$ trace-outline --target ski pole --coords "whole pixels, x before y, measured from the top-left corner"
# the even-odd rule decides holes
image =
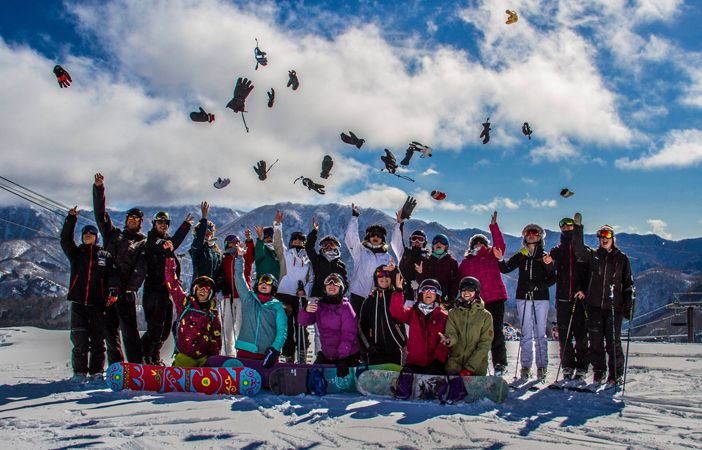
[[[616,340],[615,320],[614,297],[614,284],[610,284],[610,294],[612,317],[612,348],[614,364],[614,387],[616,393],[617,381],[617,377]]]
[[[572,322],[576,307],[577,301],[575,298],[573,301],[573,306],[570,317],[566,336],[563,347],[560,351],[560,358],[556,376],[556,381],[558,379],[562,365],[562,360],[565,350],[565,349],[568,344],[568,340],[570,333]]]
[[[523,331],[525,315],[526,308],[526,304],[527,300],[525,298],[524,300],[524,304],[523,311],[520,328],[520,332],[522,332],[522,336],[520,336],[520,343],[518,349],[517,359],[515,365],[515,371],[514,380],[518,379],[517,378],[517,374],[520,363],[520,359],[521,349],[523,338]]]
[[[636,299],[636,290],[635,286],[632,286],[632,296],[630,308],[629,313],[629,325],[627,333],[627,349],[625,357],[624,374],[622,390],[622,395],[625,395],[626,380],[628,364],[628,357],[630,344],[631,330],[633,322],[633,314],[634,306]]]

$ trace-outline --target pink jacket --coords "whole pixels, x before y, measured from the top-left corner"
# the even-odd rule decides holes
[[[505,286],[499,269],[498,262],[493,253],[493,247],[483,247],[475,256],[467,255],[461,263],[459,267],[459,271],[461,279],[465,277],[475,277],[481,283],[481,292],[480,296],[485,303],[491,303],[508,298]],[[498,225],[490,225],[490,230],[493,242],[493,246],[501,250],[504,254],[506,247],[504,240]]]
[[[214,300],[209,302],[209,308],[204,308],[190,296],[185,295],[175,274],[175,259],[166,259],[166,284],[176,307],[177,333],[176,347],[178,352],[182,353],[194,359],[199,359],[205,356],[219,355],[222,346],[221,333],[221,324]]]

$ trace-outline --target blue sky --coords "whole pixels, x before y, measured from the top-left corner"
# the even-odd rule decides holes
[[[399,208],[407,194],[418,198],[416,218],[438,221],[451,228],[487,227],[493,209],[503,230],[518,234],[526,223],[535,222],[554,230],[560,218],[581,211],[589,233],[606,222],[621,232],[654,233],[671,240],[702,236],[702,60],[699,3],[676,0],[496,0],[453,2],[276,2],[190,1],[26,2],[7,0],[0,5],[0,95],[0,131],[5,145],[1,174],[67,204],[91,205],[90,186],[94,172],[105,173],[109,204],[191,204],[207,199],[211,204],[244,209],[282,201],[309,203],[339,202],[380,208],[389,213]],[[413,158],[406,174],[414,183],[381,172],[383,148],[389,148],[400,161],[409,142],[415,140],[434,148],[433,158]],[[239,76],[251,78],[256,87],[247,100],[248,135],[238,114],[224,108]],[[319,181],[321,159],[329,153],[336,162],[324,197],[291,183],[301,174]],[[70,89],[60,89],[51,69],[59,62],[75,79]],[[192,123],[187,115],[200,105],[217,117],[213,124]],[[280,161],[260,183],[251,168],[257,160]],[[352,130],[367,142],[360,150],[340,142],[339,133]],[[254,71],[255,37],[269,57],[269,65]],[[285,88],[288,70],[296,69],[302,86],[295,92]],[[491,142],[484,146],[478,137],[487,116],[492,124]],[[232,178],[232,184],[220,191],[211,186],[218,176]],[[520,21],[507,26],[505,9],[516,10]],[[437,203],[428,194],[435,189],[446,192],[448,199]],[[267,89],[276,89],[276,106],[267,109]],[[519,130],[526,120],[534,131],[531,142]],[[566,200],[557,194],[565,186],[576,193]],[[0,195],[1,203],[17,202],[8,195]]]

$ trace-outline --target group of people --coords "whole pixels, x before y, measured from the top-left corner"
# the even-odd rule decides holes
[[[406,245],[403,231],[406,220],[400,210],[388,244],[385,226],[367,226],[362,240],[359,234],[359,209],[353,204],[344,240],[355,265],[350,275],[341,257],[341,242],[334,236],[317,237],[320,224],[312,217],[311,232],[294,231],[285,246],[282,227],[283,213],[277,212],[272,227],[254,227],[257,237],[254,243],[250,230],[244,231],[244,240],[233,234],[224,238],[224,250],[217,245],[215,224],[208,219],[209,204],[202,202],[200,221],[194,226],[190,213],[172,236],[168,233],[171,220],[168,212],[157,212],[146,235],[141,232],[144,215],[138,208],[128,210],[123,230],[114,226],[105,208],[104,176],[97,173],[93,188],[94,211],[97,228],[88,224],[81,230],[81,245],[74,244],[73,235],[79,212],[74,208],[68,214],[61,234],[61,246],[72,264],[68,299],[72,301],[71,327],[73,382],[102,379],[106,352],[109,364],[126,361],[164,366],[160,351],[171,333],[174,339],[174,366],[193,367],[208,365],[208,358],[221,354],[262,361],[270,369],[277,361],[307,362],[308,327],[315,326],[315,363],[335,364],[341,378],[360,363],[403,365],[416,373],[437,374],[487,375],[490,352],[495,375],[505,374],[507,363],[503,321],[507,293],[501,274],[520,269],[516,295],[521,328],[520,357],[522,379],[529,379],[535,358],[537,378],[545,379],[548,362],[546,330],[550,286],[556,284],[556,307],[564,377],[584,378],[592,364],[595,381],[604,383],[608,366],[610,382],[620,379],[624,363],[620,340],[622,318],[632,315],[633,278],[628,258],[616,247],[613,228],[604,225],[598,232],[599,248],[585,247],[580,216],[560,221],[561,243],[547,254],[544,248],[545,230],[536,224],[528,224],[522,232],[524,247],[505,261],[506,246],[494,212],[490,225],[492,244],[486,235],[474,234],[461,264],[451,255],[449,237],[438,233],[430,242],[422,230],[412,232]],[[180,263],[174,253],[193,228],[190,252],[194,276],[187,292],[180,283]],[[137,326],[136,292],[143,286],[143,313],[148,329],[140,336]]]

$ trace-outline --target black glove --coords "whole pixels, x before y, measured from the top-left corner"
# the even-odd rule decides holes
[[[623,312],[623,317],[631,321],[633,320],[635,311],[635,304],[631,300],[627,300],[624,305],[625,309]]]
[[[292,90],[297,90],[299,87],[299,81],[294,70],[290,70],[289,73],[289,80],[287,84],[287,88],[288,87],[292,86]]]
[[[385,169],[390,173],[394,175],[398,167],[395,157],[389,149],[385,149],[385,155],[380,158],[385,164]]]
[[[132,291],[126,291],[124,295],[125,300],[129,302],[136,302],[136,293]]]
[[[274,104],[275,100],[275,92],[273,88],[271,88],[270,92],[267,93],[269,99],[268,100],[268,104],[267,104],[269,108],[272,108]]]
[[[483,130],[481,133],[480,137],[483,138],[483,144],[487,144],[489,142],[490,138],[490,134],[491,128],[490,129],[489,117],[486,122],[486,123],[481,124],[483,125]]]
[[[410,150],[422,153],[421,157],[419,158],[432,157],[432,153],[433,149],[430,147],[422,144],[416,141],[412,141],[409,145],[408,151],[409,150]]]
[[[212,123],[215,119],[215,118],[214,114],[209,114],[201,107],[199,107],[199,112],[191,112],[190,115],[191,120],[195,122],[207,122]]]
[[[434,375],[440,375],[444,373],[445,372],[444,368],[444,364],[438,360],[433,360],[431,364],[430,364],[426,367],[424,372],[425,374]]]
[[[403,166],[409,166],[410,162],[411,159],[414,153],[414,149],[413,151],[412,148],[408,148],[406,151],[405,157],[401,162],[400,164]]]
[[[314,183],[311,179],[307,178],[304,178],[302,182],[304,186],[306,186],[309,190],[313,190],[322,195],[326,194],[325,193],[325,186],[320,184]]]
[[[330,172],[333,167],[333,161],[330,155],[325,155],[322,164],[322,170],[320,174],[321,178],[326,179],[328,179],[331,174],[330,173]]]
[[[538,291],[538,285],[536,282],[532,281],[527,281],[525,286],[527,291],[530,292],[534,292]]]
[[[408,196],[402,208],[401,217],[401,219],[406,220],[410,218],[411,214],[416,206],[417,202],[413,197],[409,196]]]
[[[337,361],[336,366],[337,370],[336,371],[336,376],[340,378],[344,378],[349,375],[349,370],[348,363],[346,358],[341,358]]]
[[[266,162],[262,160],[257,163],[257,165],[253,167],[255,172],[257,173],[259,180],[264,181],[267,179]]]
[[[53,70],[54,73],[61,88],[65,88],[69,87],[72,80],[68,72],[59,65],[56,65]]]
[[[341,140],[345,143],[356,146],[359,150],[361,148],[365,141],[364,139],[359,139],[353,132],[349,131],[349,135],[346,135],[346,134],[342,132],[340,136],[341,136]]]
[[[281,353],[270,346],[266,351],[262,366],[267,369],[269,369],[273,367],[277,361],[280,354]]]
[[[257,70],[260,63],[261,66],[266,66],[268,61],[267,60],[266,55],[267,53],[260,50],[258,46],[256,46],[255,51],[255,52],[256,65],[255,70]]]
[[[227,104],[227,108],[231,109],[235,112],[245,112],[245,101],[248,96],[254,87],[251,81],[246,78],[239,77],[234,92],[234,96],[232,100]]]

